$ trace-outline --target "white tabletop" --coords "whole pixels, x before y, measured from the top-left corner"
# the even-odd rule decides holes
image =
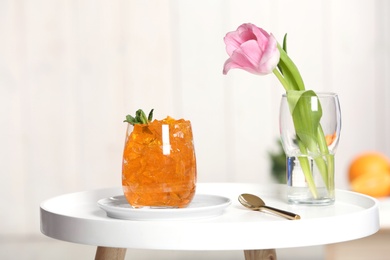
[[[263,186],[255,184],[231,183],[200,183],[197,187],[197,194],[220,195],[231,199],[232,203],[220,216],[207,219],[193,220],[184,220],[141,221],[116,219],[107,217],[106,212],[98,207],[97,201],[101,199],[122,194],[121,187],[67,194],[47,200],[41,204],[41,230],[43,234],[56,239],[83,244],[108,247],[150,249],[191,250],[241,250],[298,247],[333,243],[356,239],[371,235],[378,231],[379,223],[378,202],[373,198],[353,192],[340,190],[336,190],[336,203],[331,206],[300,206],[290,205],[285,202],[285,185],[275,185]],[[268,205],[296,213],[301,216],[301,220],[289,220],[269,214],[256,211],[251,211],[240,205],[237,199],[240,193],[251,193],[261,196]]]

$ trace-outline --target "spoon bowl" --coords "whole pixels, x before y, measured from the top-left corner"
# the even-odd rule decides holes
[[[300,216],[294,213],[275,208],[267,206],[266,205],[264,201],[259,197],[255,195],[244,193],[246,194],[241,194],[238,198],[239,202],[244,206],[252,210],[263,211],[264,211],[278,215],[282,217],[284,217],[290,220],[296,220],[300,219]]]

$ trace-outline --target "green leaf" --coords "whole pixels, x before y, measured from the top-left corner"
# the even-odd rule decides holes
[[[153,113],[154,109],[153,109],[149,112],[148,119],[149,122],[152,121],[153,117]]]
[[[284,77],[290,84],[291,85],[289,89],[300,90],[305,90],[304,82],[303,82],[302,78],[298,69],[294,63],[290,58],[282,47],[278,44],[278,48],[280,52],[280,60],[278,64],[278,67],[283,71],[283,75]]]
[[[135,118],[130,115],[127,115],[125,120],[122,122],[127,122],[131,124],[134,124],[136,122]]]
[[[287,33],[286,33],[283,40],[283,49],[286,54],[287,54]],[[279,70],[282,75],[284,74],[284,70],[283,69],[284,65],[283,61],[281,62],[279,62],[277,66]]]
[[[284,36],[283,41],[283,49],[287,54],[287,32]]]
[[[306,91],[287,91],[287,98],[291,114],[292,114],[296,135],[311,152],[317,152],[317,132],[319,125],[320,120],[322,116],[322,108],[319,100],[317,96],[314,91],[310,90]]]
[[[286,64],[282,59],[282,52],[281,54],[281,58],[278,64],[278,68],[282,74],[284,79],[287,83],[288,85],[288,89],[285,90],[299,90],[298,86],[296,84],[294,79],[294,75],[291,72]]]
[[[147,124],[148,122],[148,117],[147,119],[146,115],[143,110],[139,109],[137,112],[139,113],[140,120],[143,124]]]
[[[142,109],[138,109],[136,112],[136,116],[134,117],[130,115],[127,115],[125,120],[123,121],[133,125],[136,124],[147,124],[152,121],[154,108],[151,110],[148,117],[146,117],[146,115]]]

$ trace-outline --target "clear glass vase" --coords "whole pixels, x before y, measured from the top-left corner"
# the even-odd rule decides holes
[[[192,200],[195,194],[197,173],[196,166],[196,160],[194,148],[192,130],[190,121],[181,119],[177,120],[169,118],[162,120],[155,120],[148,124],[144,124],[128,125],[123,156],[122,171],[122,185],[125,196],[130,205],[134,208],[144,207],[181,208],[186,207]]]
[[[331,93],[316,93],[312,92],[287,93],[282,96],[280,108],[280,130],[281,140],[286,156],[287,199],[290,204],[323,205],[329,205],[334,203],[335,199],[335,165],[334,158],[339,140],[341,127],[341,114],[339,102],[337,94]]]

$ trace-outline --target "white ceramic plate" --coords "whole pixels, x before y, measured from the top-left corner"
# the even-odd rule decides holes
[[[130,206],[123,195],[106,198],[98,201],[98,206],[106,212],[108,217],[120,219],[135,220],[163,220],[198,219],[214,217],[221,215],[225,209],[227,207],[231,204],[231,200],[225,197],[213,195],[200,194],[196,194],[190,204],[185,208],[147,208],[149,207],[135,209]]]

